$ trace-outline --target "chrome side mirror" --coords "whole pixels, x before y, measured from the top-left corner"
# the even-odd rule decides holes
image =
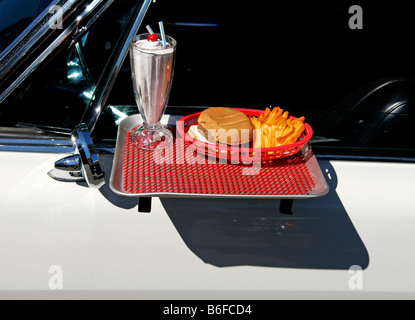
[[[75,154],[59,160],[55,163],[55,168],[48,173],[49,176],[59,181],[69,182],[86,181],[89,187],[96,188],[100,188],[105,184],[104,175],[100,164],[99,159],[93,144],[88,128],[85,124],[80,124],[72,131],[72,138],[75,148]]]

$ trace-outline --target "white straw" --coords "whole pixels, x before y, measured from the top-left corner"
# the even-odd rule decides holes
[[[150,34],[154,34],[153,30],[152,29],[148,24],[146,27],[148,31]]]
[[[166,37],[164,29],[164,26],[162,21],[160,21],[159,24],[160,31],[162,38],[163,46],[165,49],[166,45]]]

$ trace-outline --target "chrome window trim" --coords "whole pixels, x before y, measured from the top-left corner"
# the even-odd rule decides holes
[[[62,8],[62,13],[65,14],[69,11],[77,0],[56,0],[51,3],[51,5],[42,12],[5,50],[0,53],[0,78],[10,70],[15,64],[19,60],[33,47],[33,44],[37,42],[49,30],[49,22],[53,17],[53,15],[49,13],[49,9],[53,6],[58,6]]]
[[[74,153],[75,148],[71,140],[42,139],[6,139],[2,138],[4,139],[0,139],[0,151],[21,152],[49,153]]]
[[[44,59],[52,53],[59,45],[62,42],[71,34],[75,31],[79,31],[73,36],[78,36],[78,34],[85,30],[79,27],[85,18],[95,11],[104,0],[93,0],[84,10],[80,15],[78,15],[77,19],[71,23],[69,27],[62,31],[60,35],[33,61],[28,68],[26,68],[18,78],[14,80],[12,84],[0,95],[0,103],[6,98],[10,95],[10,93],[18,87],[20,83],[26,79],[41,63]],[[95,14],[94,20],[96,20],[99,16],[108,6],[112,4],[114,0],[109,0],[105,6],[101,10]],[[70,0],[75,1],[77,0]]]

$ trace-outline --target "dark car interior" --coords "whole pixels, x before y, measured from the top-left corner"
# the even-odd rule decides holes
[[[255,5],[248,4],[232,6],[219,1],[200,2],[181,0],[176,2],[158,1],[151,9],[144,24],[157,25],[156,21],[163,20],[171,35],[177,38],[179,46],[176,74],[170,100],[170,106],[221,106],[264,109],[268,106],[280,106],[299,116],[304,114],[315,130],[314,148],[316,152],[342,155],[385,156],[392,158],[413,158],[415,146],[409,137],[410,131],[415,119],[414,96],[415,89],[413,56],[415,50],[409,39],[415,27],[408,4],[401,1],[385,3],[362,1],[308,2],[268,1]],[[363,29],[351,29],[348,22],[354,17],[349,11],[350,7],[357,4],[362,8]],[[125,100],[125,104],[133,104],[132,100]]]

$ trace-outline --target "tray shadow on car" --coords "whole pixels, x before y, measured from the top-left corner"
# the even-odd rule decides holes
[[[281,214],[279,210],[280,200],[197,198],[161,198],[162,205],[185,243],[192,252],[205,262],[220,267],[248,265],[269,267],[349,270],[351,266],[359,266],[364,270],[369,264],[369,255],[351,221],[336,192],[337,178],[334,169],[328,161],[320,161],[321,170],[327,173],[330,190],[328,194],[321,198],[294,201],[291,215]]]
[[[113,154],[100,154],[99,157],[104,174],[105,183],[104,186],[99,189],[99,191],[110,203],[119,208],[126,209],[131,209],[137,206],[137,199],[130,197],[124,197],[116,194],[111,190],[110,185],[110,180],[112,168],[113,160]],[[86,183],[79,183],[77,184],[86,186]]]

